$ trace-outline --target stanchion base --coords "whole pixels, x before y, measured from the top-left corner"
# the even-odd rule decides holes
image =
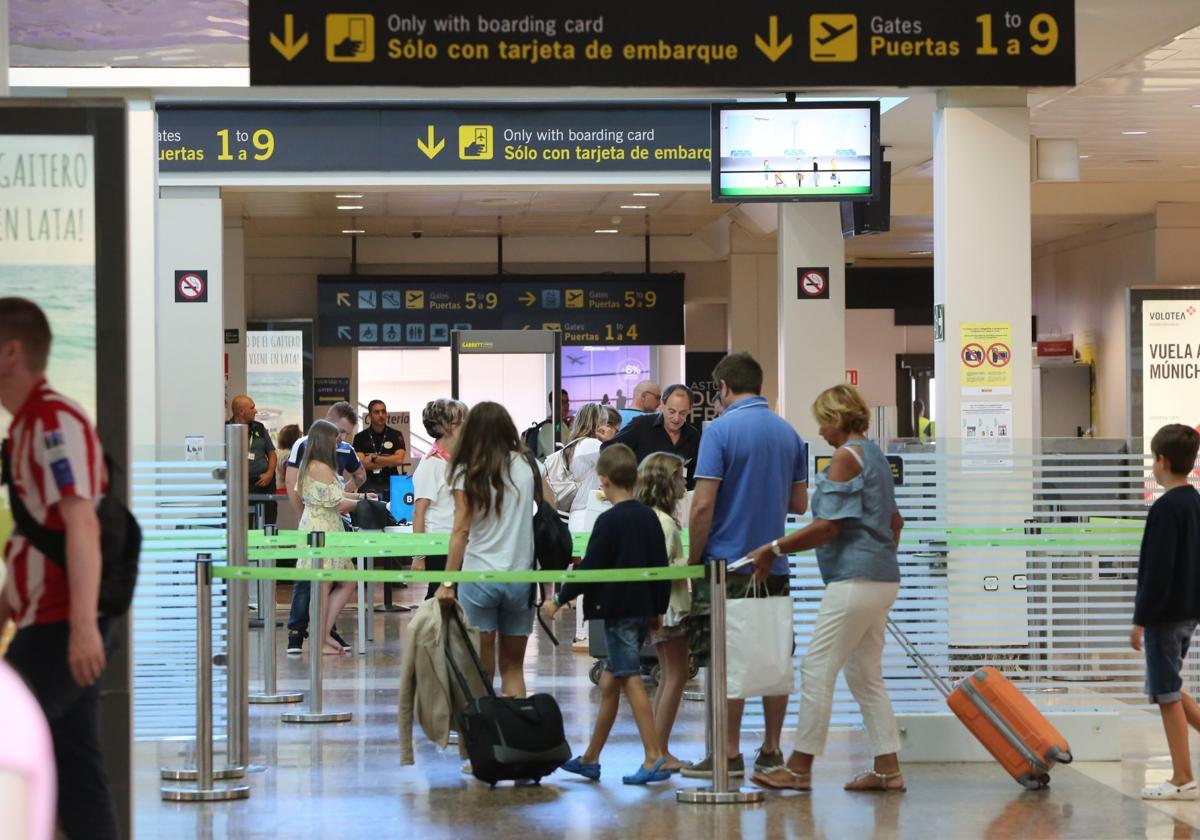
[[[344,722],[352,720],[352,713],[348,712],[322,713],[313,713],[300,712],[296,713],[284,713],[281,717],[281,722],[292,723],[323,723]]]
[[[750,804],[765,801],[765,792],[761,790],[749,789],[738,789],[722,792],[715,791],[711,788],[687,788],[677,790],[676,795],[677,802],[692,804]]]
[[[251,694],[248,699],[249,703],[254,704],[277,704],[301,702],[305,695],[301,692],[285,692],[268,695],[266,694]]]
[[[682,696],[684,700],[691,701],[696,701],[703,702],[706,698],[704,692],[700,691],[685,691]]]
[[[176,788],[162,787],[161,796],[164,801],[185,802],[206,802],[240,800],[249,798],[250,788],[244,785],[214,785],[213,789],[201,790],[194,788]]]
[[[160,777],[165,781],[196,781],[198,777],[198,771],[194,768],[161,768]],[[213,770],[212,776],[214,780],[223,780],[243,778],[247,769],[243,767],[227,767]]]

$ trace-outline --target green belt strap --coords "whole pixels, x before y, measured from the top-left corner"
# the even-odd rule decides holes
[[[381,570],[373,571],[296,568],[270,568],[218,565],[213,567],[213,576],[219,578],[249,580],[281,580],[298,581],[394,583],[399,582],[422,583],[455,582],[492,583],[612,583],[693,579],[704,577],[704,566],[678,566],[651,568],[607,570],[526,571],[495,572],[491,571],[473,572],[426,571],[422,572]]]

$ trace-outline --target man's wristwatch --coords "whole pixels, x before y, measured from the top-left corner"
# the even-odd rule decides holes
[[[555,592],[552,596],[551,600],[552,604],[556,607],[561,607],[560,597],[559,593]]]
[[[776,557],[781,557],[785,555],[785,552],[781,549],[780,544],[777,538],[770,543],[770,547],[772,551]]]
[[[440,585],[444,588],[449,588],[451,589],[455,586],[454,581],[445,581]]]

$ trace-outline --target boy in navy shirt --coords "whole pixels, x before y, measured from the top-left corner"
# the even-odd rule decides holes
[[[601,771],[599,756],[615,721],[622,690],[628,699],[644,748],[644,761],[633,774],[623,777],[623,783],[640,785],[669,779],[655,726],[652,707],[641,680],[640,647],[652,626],[667,609],[670,593],[670,581],[587,584],[569,583],[542,608],[544,618],[551,620],[562,605],[585,593],[584,611],[587,619],[604,619],[608,655],[600,685],[602,699],[593,735],[586,752],[562,765],[564,770],[598,781]],[[584,558],[578,566],[579,570],[666,567],[668,560],[662,528],[654,511],[632,497],[637,477],[637,460],[632,450],[622,443],[603,449],[595,467],[600,483],[613,507],[600,515],[595,522]]]
[[[1174,424],[1162,427],[1151,440],[1154,479],[1166,490],[1148,513],[1141,546],[1134,616],[1129,640],[1134,650],[1144,650],[1146,659],[1146,690],[1151,702],[1159,705],[1173,764],[1173,776],[1162,783],[1144,788],[1141,798],[1160,800],[1196,800],[1200,795],[1190,764],[1188,725],[1200,730],[1200,705],[1182,690],[1181,669],[1200,615],[1200,495],[1188,482],[1200,448],[1200,434],[1188,425]]]

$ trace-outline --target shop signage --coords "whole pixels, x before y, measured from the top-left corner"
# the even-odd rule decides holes
[[[314,399],[316,404],[324,406],[332,405],[338,402],[350,402],[350,379],[345,377],[314,377]]]
[[[683,274],[579,275],[507,275],[497,276],[321,276],[318,284],[319,342],[322,346],[417,347],[449,346],[453,330],[560,330],[565,346],[683,345]]]
[[[159,167],[161,172],[333,172],[573,171],[594,172],[635,171],[710,171],[710,112],[708,106],[648,107],[628,105],[621,107],[516,107],[501,109],[447,108],[224,108],[160,107],[159,112]]]
[[[1173,290],[1162,290],[1163,299],[1146,299],[1141,304],[1141,335],[1142,435],[1149,451],[1149,441],[1162,426],[1174,423],[1195,427],[1200,423],[1200,394],[1195,384],[1200,380],[1200,302],[1194,299],[1167,298]]]
[[[1075,17],[1073,0],[1008,0],[1004,5],[914,0],[899,5],[889,0],[838,0],[818,6],[751,0],[736,5],[707,0],[684,5],[617,0],[600,4],[549,0],[414,2],[398,5],[392,0],[360,0],[351,6],[338,0],[300,4],[286,0],[254,0],[249,11],[251,84],[277,86],[349,86],[691,87],[783,90],[857,86],[1071,86],[1075,84]]]
[[[689,420],[696,428],[703,428],[703,422],[714,420],[719,414],[719,385],[713,381],[712,373],[717,364],[727,355],[722,352],[704,352],[698,351],[685,353],[685,375],[688,386],[692,393],[693,406]]]

